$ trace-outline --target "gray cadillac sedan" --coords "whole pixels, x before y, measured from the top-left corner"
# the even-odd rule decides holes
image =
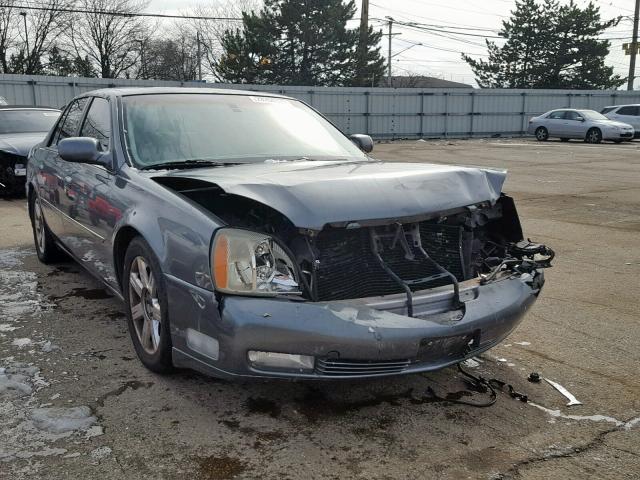
[[[132,341],[142,363],[157,373],[183,366],[226,378],[268,377],[272,378],[343,379],[396,375],[444,368],[493,347],[513,330],[536,299],[544,283],[542,269],[549,266],[554,253],[546,246],[525,241],[513,200],[502,192],[505,171],[429,164],[379,162],[367,156],[374,144],[366,134],[347,137],[317,112],[298,100],[264,93],[207,89],[123,89],[96,90],[72,100],[45,141],[31,152],[27,176],[29,210],[38,258],[48,264],[64,252],[76,260],[125,302]]]

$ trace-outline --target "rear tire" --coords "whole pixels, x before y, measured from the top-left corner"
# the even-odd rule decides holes
[[[64,259],[64,255],[55,243],[54,238],[46,223],[43,213],[41,202],[36,193],[32,192],[29,196],[28,206],[30,214],[35,247],[38,258],[42,263],[47,264],[53,263]]]
[[[541,126],[536,129],[535,132],[536,139],[539,141],[547,141],[549,137],[548,130],[544,127]]]
[[[125,298],[129,332],[136,352],[141,361],[148,369],[157,373],[168,373],[173,370],[172,359],[172,348],[168,315],[168,304],[163,274],[159,262],[147,242],[141,237],[135,237],[128,246],[124,260],[122,285]]]
[[[598,144],[602,142],[602,132],[597,128],[591,128],[587,133],[585,138],[585,142],[593,144]]]

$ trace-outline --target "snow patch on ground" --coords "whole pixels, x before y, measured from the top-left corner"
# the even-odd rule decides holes
[[[32,254],[32,250],[13,248],[0,251],[0,317],[3,321],[4,330],[23,315],[38,314],[43,310],[51,306],[38,291],[37,275],[33,272],[22,270],[23,257]]]
[[[49,387],[49,383],[43,378],[37,365],[18,361],[16,357],[0,357],[0,471],[9,473],[7,478],[13,478],[9,472],[24,474],[26,469],[35,474],[39,471],[41,463],[36,458],[67,455],[72,458],[81,454],[68,452],[69,445],[77,445],[103,434],[103,429],[97,423],[97,419],[88,406],[75,406],[72,400],[67,400],[61,408],[52,403],[41,403],[46,398],[60,402],[60,393],[39,398],[42,390]],[[28,250],[9,249],[0,251],[0,333],[0,337],[12,337],[11,333],[20,328],[19,321],[25,317],[37,318],[52,306],[38,290],[37,274],[24,270],[23,258],[34,253]],[[18,356],[34,354],[38,350],[47,353],[60,349],[49,340],[39,341],[33,332],[29,338],[24,337],[2,340],[4,347],[12,346]],[[18,461],[26,458],[28,463]]]
[[[31,344],[32,343],[31,339],[27,338],[17,338],[19,339],[14,339],[11,344],[20,348]]]
[[[39,367],[17,362],[10,358],[0,360],[0,435],[0,462],[10,462],[15,460],[66,454],[68,450],[54,444],[59,440],[73,436],[83,435],[88,439],[102,434],[102,428],[94,424],[98,421],[88,406],[52,407],[39,407],[38,392],[50,385],[41,377]]]
[[[10,324],[6,323],[2,323],[1,325],[0,323],[0,332],[9,332],[17,330],[17,329],[21,327],[14,326]]]
[[[64,433],[79,430],[86,430],[98,420],[91,413],[91,409],[87,406],[76,407],[62,408],[61,407],[41,408],[34,409],[31,413],[31,419],[35,427],[41,430],[45,430],[52,433]]]
[[[51,343],[51,341],[45,341],[42,346],[41,349],[42,352],[49,353],[56,350],[60,350],[60,347]]]

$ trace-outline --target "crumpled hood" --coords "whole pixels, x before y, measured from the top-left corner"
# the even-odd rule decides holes
[[[4,134],[0,135],[0,150],[13,154],[26,157],[33,146],[44,140],[48,132],[42,132],[40,133],[20,133]]]
[[[286,216],[298,227],[319,230],[329,223],[397,218],[440,212],[486,201],[494,202],[499,198],[507,171],[431,164],[368,161],[348,162],[308,161],[268,163],[176,171],[165,174],[174,177],[187,177],[210,182],[217,185],[227,193],[246,197],[270,206]]]

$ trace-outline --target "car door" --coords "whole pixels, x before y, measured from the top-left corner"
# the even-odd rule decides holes
[[[550,136],[562,136],[564,129],[564,122],[565,110],[559,110],[550,113],[547,118],[545,124],[548,130]]]
[[[629,124],[629,125],[633,126],[635,130],[640,130],[640,106],[629,105],[621,107],[614,113],[608,117],[614,120]]]
[[[585,121],[585,117],[578,111],[572,110],[566,111],[565,118],[564,129],[566,138],[582,138],[586,137],[587,125]]]
[[[75,135],[87,102],[85,97],[71,102],[61,117],[47,145],[36,150],[33,157],[38,169],[37,181],[39,197],[43,206],[45,219],[50,230],[65,243],[64,239],[67,233],[65,217],[68,213],[71,201],[69,195],[73,195],[69,189],[68,164],[58,156],[57,144],[61,139]]]
[[[112,161],[111,149],[111,113],[109,100],[101,97],[93,97],[81,125],[78,136],[96,138],[103,153],[104,164],[73,163],[70,171],[71,183],[77,191],[76,207],[71,227],[77,248],[76,255],[87,267],[116,288],[118,283],[114,275],[111,241],[115,227],[122,215],[123,205],[118,200]]]
[[[59,212],[61,219],[61,230],[57,236],[68,249],[74,254],[77,247],[73,233],[71,219],[75,216],[80,193],[78,186],[73,183],[72,172],[75,164],[63,160],[58,153],[58,144],[63,139],[76,136],[88,102],[88,96],[72,101],[68,106],[65,117],[60,128],[52,139],[50,147],[50,156],[55,164],[58,186]]]

